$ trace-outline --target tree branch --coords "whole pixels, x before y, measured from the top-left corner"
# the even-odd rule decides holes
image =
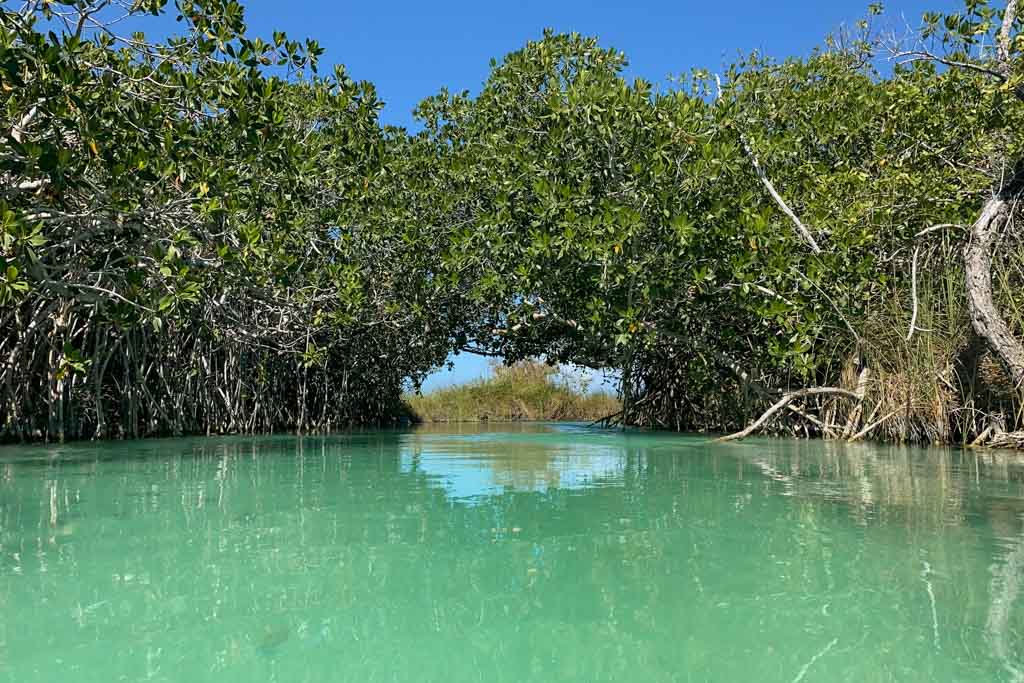
[[[768,177],[744,134],[740,131],[739,135],[740,141],[745,152],[750,159],[757,175],[771,197],[796,228],[801,237],[815,254],[820,254],[821,250],[810,231],[789,206]],[[722,95],[721,77],[715,75],[717,90],[716,101],[721,99]]]
[[[893,57],[907,62],[926,60],[935,62],[948,67],[968,70],[983,74],[997,79],[1001,81],[1006,81],[1006,76],[1004,73],[976,63],[950,60],[925,50],[908,50],[893,53]]]
[[[893,411],[869,425],[850,438],[849,441],[853,442],[861,440],[875,429],[899,413],[900,409]]]
[[[12,129],[10,135],[16,142],[21,143],[23,142],[23,137],[27,128],[38,113],[38,106],[33,105],[30,109],[27,114],[20,119]]]
[[[908,343],[912,339],[916,326],[918,311],[917,278],[917,269],[920,247],[916,247],[912,259],[912,271],[911,275],[912,281],[912,313],[907,338]]]
[[[856,393],[844,389],[829,387],[820,387],[799,390],[785,394],[782,398],[764,413],[753,423],[742,431],[716,439],[715,442],[726,442],[745,438],[759,429],[777,413],[783,409],[794,400],[811,396],[826,395],[838,395],[857,400],[862,400]]]
[[[1003,79],[1009,79],[1012,74],[1011,47],[1012,47],[1012,32],[1016,19],[1018,0],[1008,0],[1004,15],[1003,22],[997,40],[997,57],[1002,73]]]
[[[814,254],[820,254],[821,250],[810,231],[801,221],[777,190],[761,166],[757,157],[744,135],[740,134],[741,143],[752,164],[759,179],[777,205],[793,224],[801,237],[808,245]]]

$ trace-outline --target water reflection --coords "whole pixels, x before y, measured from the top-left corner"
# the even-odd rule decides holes
[[[781,441],[712,445],[704,438],[597,432],[568,427],[449,428],[311,438],[181,440],[0,450],[0,680],[396,680],[747,680],[757,670],[759,680],[1020,681],[1023,616],[1019,584],[1024,566],[1024,467],[1012,455]]]
[[[1012,537],[1024,508],[1024,458],[1012,452],[976,452],[953,449],[925,449],[896,446],[779,441],[731,446],[729,455],[752,466],[772,484],[779,495],[841,502],[849,506],[849,513],[858,523],[884,522],[893,517],[926,525],[958,525],[972,523],[979,514]]]
[[[403,441],[401,448],[401,467],[403,472],[424,474],[455,500],[471,503],[487,496],[499,494],[507,490],[541,492],[555,489],[574,490],[622,483],[626,452],[618,438],[606,438],[567,426],[552,426],[541,431],[535,426],[518,425],[518,431],[465,432],[465,426],[432,425],[418,430]]]

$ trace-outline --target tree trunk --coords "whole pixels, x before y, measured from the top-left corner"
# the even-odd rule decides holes
[[[1018,161],[1012,176],[984,206],[981,214],[973,226],[964,254],[968,307],[974,329],[996,355],[1016,390],[1024,392],[1024,345],[1015,337],[993,302],[991,272],[992,246],[1001,229],[1011,220],[1015,202],[1024,192],[1024,162]],[[996,41],[998,70],[1006,83],[1012,82],[1014,72],[1013,31],[1017,18],[1018,0],[1008,0],[1004,13],[1003,22]],[[1013,92],[1019,99],[1024,100],[1024,90],[1018,88]],[[996,169],[1008,168],[1005,164],[997,163],[992,166]]]
[[[93,439],[98,440],[106,438],[107,434],[106,418],[103,403],[103,379],[109,361],[117,344],[109,351],[106,347],[106,333],[101,327],[97,334],[97,352],[93,375],[94,389],[93,387],[96,415],[96,427]]]
[[[50,347],[48,357],[48,389],[47,393],[48,415],[47,442],[64,443],[65,437],[64,400],[64,370],[63,366],[65,333],[67,327],[70,304],[65,301],[53,319],[53,325],[50,335]]]
[[[992,289],[992,246],[1002,227],[1010,220],[1014,199],[1024,191],[1024,173],[1018,171],[1017,176],[995,196],[987,201],[979,218],[972,227],[970,237],[964,249],[964,256],[968,307],[973,327],[997,357],[1017,391],[1024,390],[1024,345],[1015,337],[994,303]]]

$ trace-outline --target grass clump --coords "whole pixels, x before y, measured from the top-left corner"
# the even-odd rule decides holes
[[[588,393],[585,382],[562,375],[558,369],[537,361],[526,360],[507,366],[492,364],[492,376],[460,385],[443,388],[421,395],[409,396],[406,401],[417,418],[425,422],[535,421],[575,421],[598,420],[621,410],[621,404],[615,396],[607,392]]]
[[[918,282],[918,314],[913,335],[909,335],[908,313],[913,306],[906,291],[896,290],[891,299],[879,301],[861,327],[865,359],[872,372],[864,405],[865,423],[880,422],[872,437],[886,441],[940,444],[968,444],[991,424],[997,424],[1000,431],[1018,429],[1024,422],[1024,405],[991,352],[980,339],[973,334],[964,296],[964,273],[957,262],[955,245],[941,244],[923,257]],[[1012,329],[1024,330],[1018,273],[1005,266],[997,270],[994,284],[999,302]],[[843,385],[847,387],[855,386],[855,378],[844,372]]]

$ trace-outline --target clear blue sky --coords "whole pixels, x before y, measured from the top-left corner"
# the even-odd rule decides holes
[[[344,63],[353,79],[373,81],[386,105],[382,117],[385,123],[414,127],[411,111],[419,100],[445,87],[476,92],[488,73],[489,62],[540,36],[545,27],[597,36],[603,44],[624,51],[630,60],[629,73],[658,83],[697,67],[718,70],[740,53],[757,49],[773,56],[806,55],[824,36],[844,23],[848,25],[865,16],[868,0],[636,0],[632,2],[537,0],[498,2],[451,0],[444,2],[321,0],[243,0],[252,33],[269,35],[272,30],[284,30],[293,38],[315,37],[326,48],[325,63]],[[885,2],[887,23],[917,26],[924,10],[949,10],[961,5],[957,0],[893,0]],[[427,388],[481,376],[486,372],[486,360],[464,354],[457,357],[454,373],[440,372],[428,381]]]
[[[295,38],[315,37],[326,49],[325,62],[345,64],[353,78],[373,81],[386,105],[383,118],[386,123],[412,126],[411,112],[418,101],[446,86],[450,89],[476,91],[486,77],[490,58],[498,58],[539,37],[545,27],[597,36],[603,44],[624,51],[630,59],[629,73],[658,83],[696,67],[718,69],[740,53],[756,49],[778,56],[806,54],[834,29],[864,17],[870,0],[636,0],[629,2],[570,0],[525,0],[502,2],[451,0],[444,2],[321,0],[242,0],[251,31],[259,35],[282,29]],[[885,2],[887,21],[899,23],[901,15],[916,27],[924,10],[946,10],[959,6],[958,0],[893,0]]]

